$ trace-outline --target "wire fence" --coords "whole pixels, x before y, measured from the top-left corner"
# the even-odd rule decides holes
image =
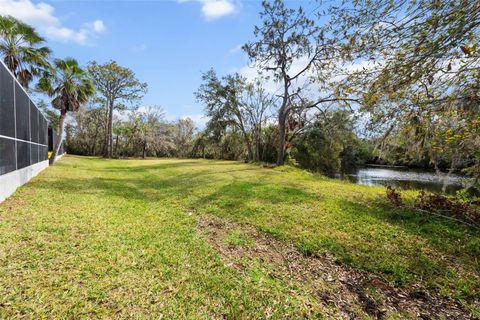
[[[29,97],[27,93],[3,63],[0,63],[0,175],[30,166],[42,161],[48,160],[48,123],[46,119]]]

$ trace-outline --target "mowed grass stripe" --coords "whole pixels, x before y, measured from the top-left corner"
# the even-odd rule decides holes
[[[254,318],[270,316],[274,318],[327,317],[331,310],[287,280],[272,277],[267,267],[252,266],[242,271],[225,265],[215,250],[197,231],[198,216],[208,214],[254,226],[284,241],[291,241],[305,254],[320,255],[327,252],[349,266],[375,274],[397,286],[420,286],[475,307],[473,300],[479,298],[479,234],[471,229],[436,218],[390,208],[385,202],[382,188],[365,187],[319,177],[291,168],[268,169],[238,162],[195,160],[106,160],[94,158],[68,156],[42,173],[0,206],[0,317],[28,316],[33,317],[118,317],[156,318],[162,315],[168,318]]]

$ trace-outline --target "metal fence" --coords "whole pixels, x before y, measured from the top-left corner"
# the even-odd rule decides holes
[[[30,166],[42,161],[48,160],[48,123],[44,116],[30,99],[27,93],[14,77],[4,64],[0,62],[0,175]]]

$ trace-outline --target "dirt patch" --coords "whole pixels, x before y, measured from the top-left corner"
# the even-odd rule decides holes
[[[326,255],[319,257],[303,255],[294,245],[279,240],[248,225],[242,225],[218,218],[207,216],[201,216],[198,222],[198,227],[200,231],[212,245],[217,249],[226,265],[241,270],[247,268],[249,261],[256,260],[271,266],[272,276],[281,278],[292,283],[313,298],[320,308],[326,312],[326,316],[345,319],[355,319],[367,317],[377,319],[386,319],[392,317],[419,319],[477,319],[472,315],[459,303],[431,294],[419,287],[413,287],[408,290],[395,287],[379,278],[372,275],[354,270],[336,261],[332,256]]]
[[[24,207],[26,203],[24,200],[19,197],[14,197],[16,198],[11,197],[7,199],[1,204],[6,210],[6,211],[10,212],[22,207]]]
[[[25,188],[23,189],[17,190],[15,194],[10,196],[6,199],[1,204],[4,208],[10,212],[15,210],[21,207],[24,207],[26,203],[25,198],[26,196],[31,195],[35,193],[35,189]]]

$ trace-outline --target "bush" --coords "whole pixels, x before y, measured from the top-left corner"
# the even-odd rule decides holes
[[[421,190],[413,205],[410,209],[419,210],[452,219],[476,228],[480,228],[480,200],[468,198],[466,201],[465,195],[462,191],[459,196],[455,196],[451,197],[439,194],[427,193]],[[390,203],[396,207],[405,207],[400,193],[390,186],[386,186],[386,196]]]

